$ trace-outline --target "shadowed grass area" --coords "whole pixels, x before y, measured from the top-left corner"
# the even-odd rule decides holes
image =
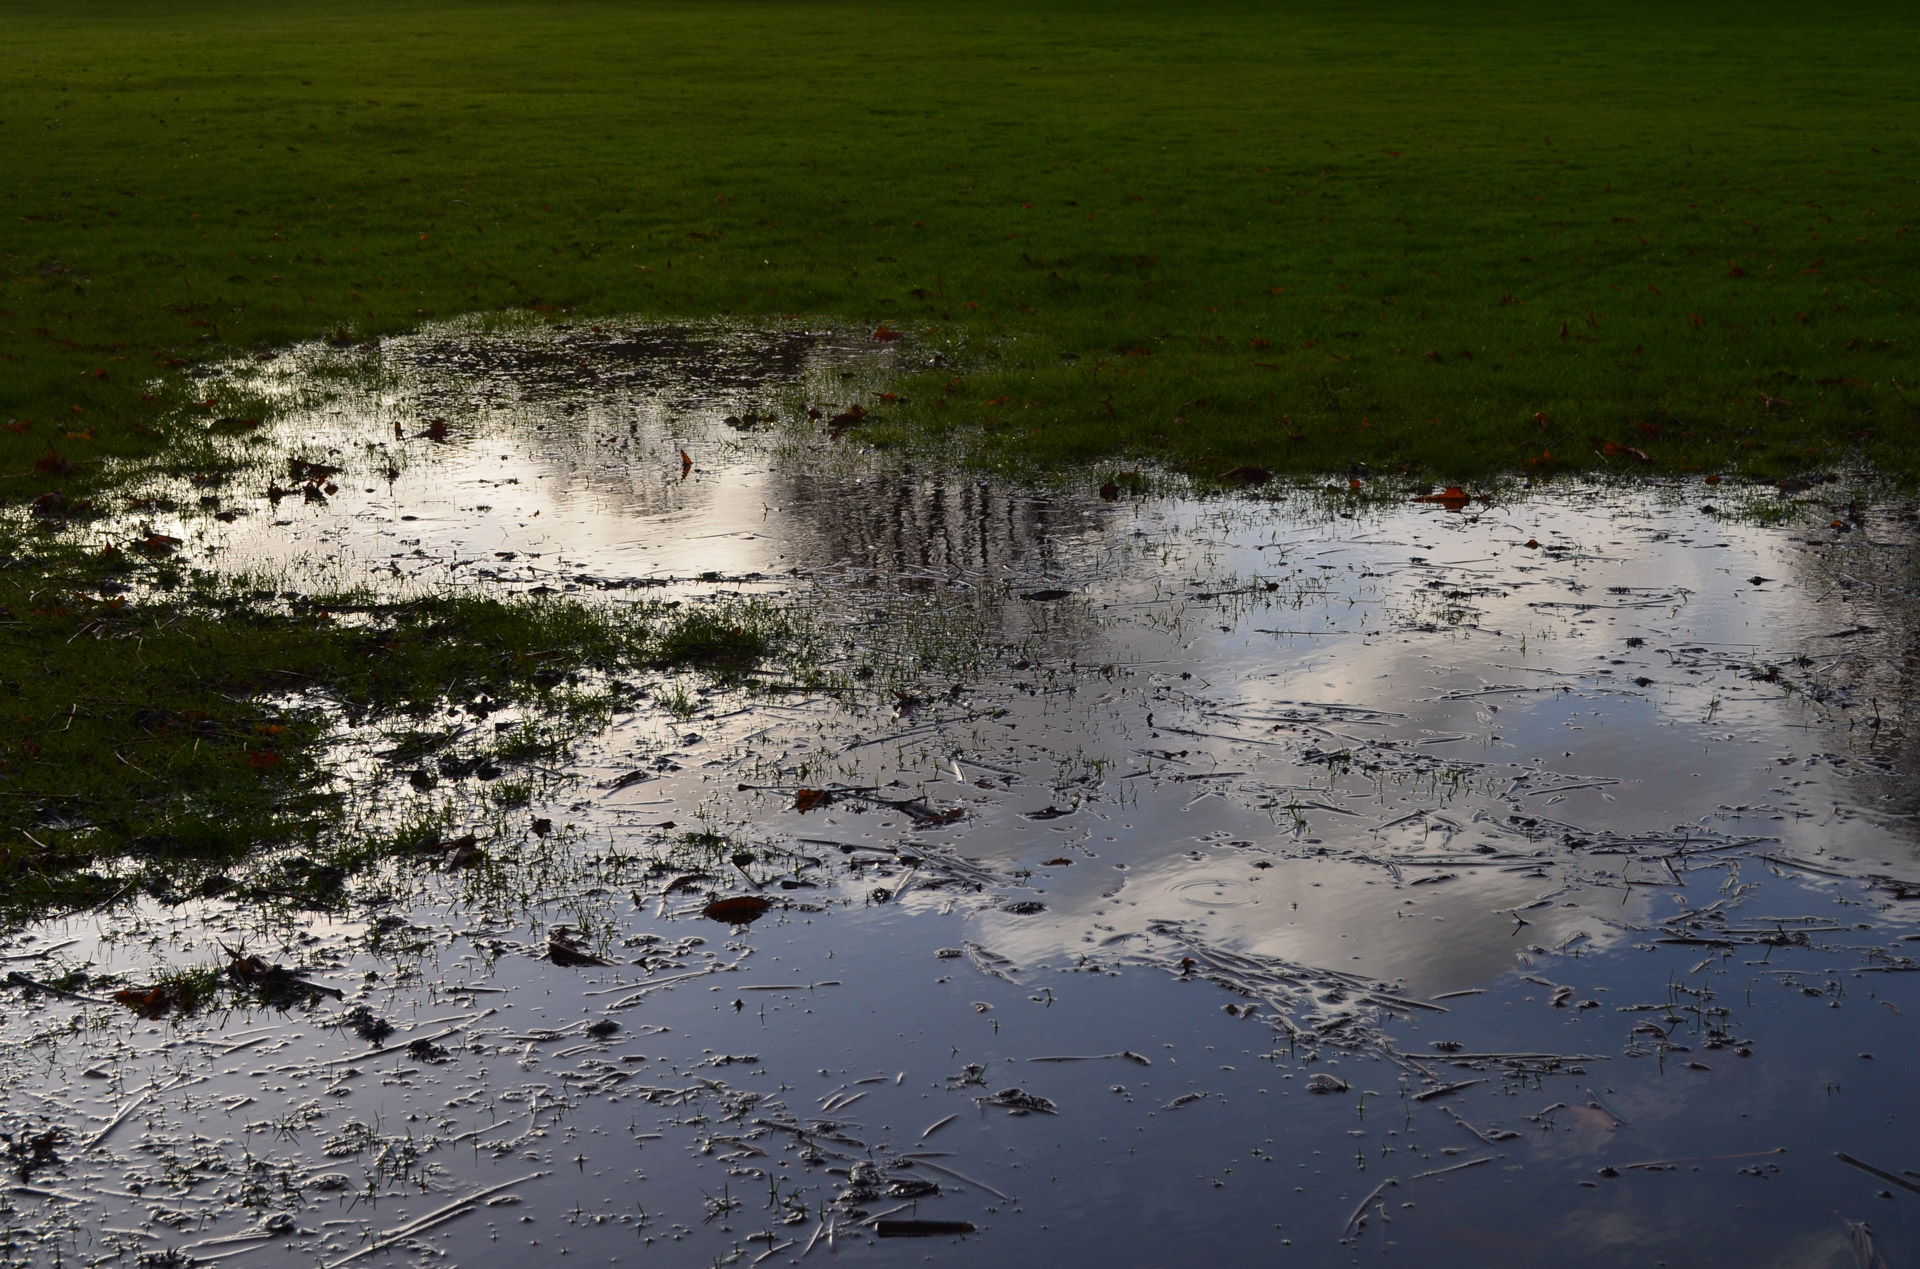
[[[612,676],[625,672],[693,667],[719,675],[751,669],[771,650],[795,641],[790,623],[768,605],[737,603],[714,609],[664,604],[599,609],[571,601],[430,597],[400,604],[321,596],[288,603],[183,582],[163,565],[42,556],[0,571],[0,637],[8,648],[0,696],[11,725],[0,753],[0,876],[8,883],[0,911],[89,904],[141,889],[172,898],[224,892],[236,883],[222,872],[263,848],[322,847],[322,855],[280,861],[276,891],[336,889],[346,864],[365,866],[383,852],[378,826],[353,819],[356,798],[409,780],[423,793],[447,780],[489,782],[498,803],[535,771],[566,763],[570,742],[634,698],[635,689]],[[342,772],[333,747],[365,727],[368,770]]]
[[[1915,471],[1913,308],[1920,163],[1911,57],[1920,13],[1889,0],[1839,7],[1773,3],[1376,4],[768,3],[116,3],[10,3],[0,66],[6,236],[0,240],[1,497],[81,482],[100,456],[153,453],[179,406],[189,420],[245,411],[212,384],[152,378],[213,349],[339,333],[363,336],[469,310],[835,316],[963,345],[969,353],[872,413],[865,431],[880,440],[953,429],[1001,460],[1048,463],[1119,453],[1187,460],[1200,475],[1245,462],[1312,471],[1364,460],[1462,476],[1494,468],[1742,466],[1765,474],[1866,456],[1890,472]]]

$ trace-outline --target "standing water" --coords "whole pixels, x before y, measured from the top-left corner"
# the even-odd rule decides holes
[[[40,983],[76,966],[137,981],[244,949],[317,986],[273,1007],[147,1021],[100,994],[20,991],[4,1012],[8,1263],[515,1265],[564,1253],[590,1264],[982,1263],[1860,1264],[1909,1262],[1920,1243],[1920,1178],[1907,1134],[1920,884],[1907,681],[1913,641],[1914,514],[1821,484],[1790,495],[1687,483],[1553,486],[1482,499],[1380,500],[1347,484],[1205,497],[1073,478],[1039,486],[915,466],[858,447],[858,418],[833,429],[771,421],[873,403],[891,363],[831,334],[612,327],[524,333],[445,328],[367,352],[309,348],[230,373],[282,403],[283,421],[251,446],[329,469],[332,488],[228,496],[235,519],[167,522],[196,566],[298,592],[342,585],[785,608],[812,631],[818,672],[781,683],[657,675],[565,767],[506,775],[349,737],[367,822],[465,816],[484,867],[391,866],[351,880],[346,912],[295,919],[215,899],[81,915],[14,932],[3,954]],[[445,737],[523,721],[449,714]]]

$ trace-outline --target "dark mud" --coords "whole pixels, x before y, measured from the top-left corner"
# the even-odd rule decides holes
[[[84,915],[13,932],[3,1023],[10,1263],[508,1264],[551,1253],[668,1264],[921,1261],[1524,1264],[1907,1264],[1920,1243],[1910,1135],[1920,880],[1912,786],[1913,513],[1832,484],[1785,491],[1668,484],[1516,490],[1465,503],[1417,504],[1380,482],[1219,497],[1099,489],[1098,473],[1016,486],[890,460],[829,419],[875,403],[884,370],[841,341],[706,336],[601,330],[529,336],[447,332],[366,355],[307,350],[252,373],[314,398],[273,439],[345,467],[337,494],[268,502],[264,474],[232,523],[183,516],[172,528],[208,568],[329,571],[377,585],[779,602],[821,630],[819,677],[780,697],[667,673],[641,683],[581,759],[514,803],[457,774],[421,785],[369,762],[381,817],[445,825],[414,854],[340,881],[342,911],[311,917],[217,901]],[[143,1012],[113,995],[178,980],[200,996]],[[312,366],[361,356],[321,394]]]

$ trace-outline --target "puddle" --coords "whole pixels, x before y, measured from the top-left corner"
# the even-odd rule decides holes
[[[675,1263],[1189,1261],[1619,1262],[1849,1264],[1867,1244],[1898,1264],[1920,1243],[1906,1141],[1920,866],[1910,779],[1913,516],[1904,506],[1855,506],[1837,485],[1760,498],[1696,484],[1557,487],[1464,507],[1365,503],[1338,492],[1100,498],[1092,478],[1043,488],[918,469],[788,420],[875,403],[890,361],[927,354],[824,334],[606,329],[487,335],[454,327],[368,351],[305,349],[244,372],[300,408],[264,443],[342,470],[273,501],[237,480],[218,495],[235,520],[168,520],[193,565],[294,579],[706,601],[751,592],[810,614],[830,636],[832,690],[779,696],[711,688],[666,711],[666,681],[592,742],[553,803],[487,812],[467,780],[387,796],[468,808],[491,862],[470,872],[402,869],[356,882],[352,917],[298,922],[219,903],[72,918],[16,935],[7,966],[43,984],[74,965],[140,982],[244,948],[329,990],[298,1005],[144,1022],[72,977],[68,996],[14,990],[5,1008],[8,1263],[514,1264],[535,1253]]]

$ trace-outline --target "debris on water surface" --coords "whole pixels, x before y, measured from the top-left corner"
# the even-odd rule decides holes
[[[963,1235],[975,1232],[976,1228],[971,1222],[956,1220],[881,1218],[874,1226],[879,1237],[925,1237]]]
[[[1449,486],[1438,492],[1418,496],[1413,500],[1417,502],[1441,504],[1448,511],[1457,512],[1465,507],[1471,499],[1469,495],[1459,486]]]
[[[1057,1105],[1049,1099],[1032,1094],[1018,1088],[1006,1088],[989,1097],[975,1099],[982,1105],[989,1105],[1008,1109],[1017,1114],[1036,1112],[1050,1115],[1057,1114]]]
[[[357,1036],[375,1045],[383,1043],[395,1031],[393,1024],[373,1013],[367,1005],[360,1004],[347,1011],[340,1019],[340,1024],[351,1031]]]
[[[577,934],[566,927],[556,927],[549,931],[546,949],[546,958],[556,965],[567,967],[607,967],[611,962],[587,950],[579,943]]]
[[[1217,478],[1221,483],[1248,486],[1265,485],[1274,479],[1274,471],[1267,467],[1252,465],[1244,465],[1235,467],[1221,473]]]
[[[714,900],[702,908],[702,915],[713,920],[732,925],[751,924],[767,913],[772,906],[771,900],[753,894]]]
[[[345,996],[341,990],[313,982],[279,964],[270,964],[258,956],[222,945],[229,959],[227,973],[234,982],[251,990],[265,1003],[274,1008],[283,1010],[327,996],[339,999]]]
[[[38,969],[10,1010],[5,1041],[64,1048],[44,1090],[116,1138],[79,1152],[127,1194],[157,1196],[152,1140],[193,1142],[197,1195],[240,1201],[242,1144],[277,1195],[305,1192],[302,1246],[327,1261],[395,1231],[369,1224],[360,1205],[324,1214],[333,1178],[369,1198],[409,1189],[422,1175],[449,1197],[494,1182],[477,1168],[550,1149],[578,1126],[582,1148],[568,1148],[565,1186],[525,1188],[523,1210],[579,1254],[623,1220],[625,1169],[607,1166],[594,1140],[629,1130],[645,1152],[679,1132],[708,1171],[650,1168],[646,1210],[697,1227],[698,1192],[781,1181],[758,1230],[816,1221],[816,1241],[974,1232],[972,1221],[906,1222],[881,1209],[937,1201],[943,1212],[1004,1195],[960,1173],[1025,1177],[1047,1128],[891,1099],[841,1062],[848,1084],[798,1115],[785,1023],[841,1029],[869,1068],[913,1069],[905,1040],[953,1028],[953,1063],[980,1058],[933,1096],[986,1094],[1007,1060],[1070,1064],[1055,1092],[1093,1132],[1186,1134],[1185,1151],[1227,1150],[1196,1103],[1357,1090],[1315,1071],[1376,1071],[1402,1088],[1391,1131],[1334,1097],[1295,1144],[1323,1149],[1347,1127],[1447,1155],[1518,1134],[1476,1124],[1513,1113],[1510,1098],[1560,1084],[1530,1120],[1610,1134],[1620,1123],[1587,1080],[1623,1105],[1760,1027],[1761,990],[1727,1017],[1741,946],[1794,1006],[1856,1005],[1848,974],[1893,996],[1917,968],[1896,921],[1920,883],[1881,839],[1914,808],[1902,787],[1915,703],[1856,677],[1868,665],[1899,665],[1893,571],[1814,563],[1802,541],[1748,523],[1745,485],[1712,521],[1694,510],[1698,481],[1501,498],[1489,519],[1421,514],[1475,502],[1369,475],[1256,500],[1148,496],[1137,479],[1083,473],[1060,490],[951,480],[937,471],[750,471],[715,448],[693,483],[690,451],[709,438],[678,422],[646,447],[614,405],[596,400],[536,459],[479,452],[482,435],[450,402],[378,414],[383,445],[395,412],[413,429],[443,411],[457,425],[441,446],[412,448],[401,474],[383,453],[304,451],[375,475],[293,469],[282,517],[308,517],[389,549],[394,576],[556,595],[659,589],[684,612],[748,595],[845,620],[856,634],[794,673],[773,659],[754,667],[753,688],[652,668],[619,689],[615,725],[574,759],[514,757],[506,741],[529,743],[542,719],[502,727],[451,703],[439,744],[387,758],[380,770],[450,841],[401,836],[397,884],[325,885],[347,905],[341,917],[276,924],[240,905],[258,890],[240,868],[174,919],[180,943],[214,929],[349,988],[357,1006],[332,1018],[173,1008],[165,1028],[96,1008],[117,986],[144,994],[192,959],[90,948]],[[1301,1179],[1244,1203],[1203,1234],[1222,1263],[1305,1209],[1344,1216],[1366,1183]],[[621,454],[636,493],[506,505],[583,456]],[[625,947],[642,975],[551,975],[533,963],[561,919],[594,933],[562,945],[591,958],[594,947]],[[190,493],[117,511],[124,547],[151,531],[197,539]],[[1666,1004],[1627,1004],[1618,963],[1682,951]],[[177,1096],[128,1080],[131,1063],[164,1052],[214,1086]],[[1063,1008],[1004,1052],[970,1047],[1032,1021],[1020,1003],[1045,979]],[[1115,1043],[1178,1049],[1126,1090],[1077,1063],[1150,1060]],[[353,512],[359,486],[391,472],[408,526]],[[143,730],[155,742],[219,744],[224,733],[157,710]],[[703,397],[713,426],[773,417],[760,399]],[[510,550],[472,552],[469,492],[504,509],[485,523]],[[1662,1159],[1710,1215],[1718,1168]],[[358,1156],[347,1173],[317,1173],[310,1145],[343,1136]],[[763,1087],[727,1085],[732,1047],[761,1048]],[[1064,1113],[1022,1088],[979,1098],[1012,1114]],[[267,1226],[224,1205],[207,1238],[256,1237]],[[1891,518],[1874,519],[1839,545],[1890,552]],[[188,1230],[202,1218],[193,1193],[146,1227]],[[693,916],[735,927],[704,950],[678,933]],[[439,504],[426,467],[475,460]],[[1688,1093],[1724,1110],[1733,1079],[1690,1079]],[[1821,539],[1842,507],[1810,506],[1796,533]],[[1648,1154],[1689,1150],[1662,1122],[1643,1128]],[[122,1214],[97,1190],[103,1228],[148,1221],[140,1202]],[[1794,730],[1768,729],[1770,703],[1790,684]],[[1869,1126],[1848,1143],[1871,1158],[1898,1150]],[[913,1160],[906,1120],[950,1150]],[[1349,1232],[1384,1229],[1376,1187]],[[1505,1194],[1539,1192],[1541,1167],[1512,1172]],[[207,969],[231,1002],[247,1005],[254,988]],[[1849,921],[1801,918],[1843,893]],[[343,1030],[405,1057],[369,1062]],[[69,812],[44,812],[55,835],[87,827]],[[1144,1219],[1139,1245],[1178,1258]],[[1893,1042],[1843,1036],[1849,1056]],[[729,448],[758,442],[744,425],[722,433]],[[744,930],[774,905],[795,918]],[[825,667],[833,689],[795,696]],[[763,1038],[726,1038],[724,1027],[758,1025]],[[1407,1246],[1424,1215],[1390,1227]],[[1414,1173],[1413,1184],[1487,1158]],[[1461,1214],[1486,1214],[1460,1185]]]
[[[4,1153],[8,1164],[22,1181],[30,1180],[35,1172],[45,1168],[59,1166],[62,1162],[56,1148],[67,1140],[66,1130],[57,1125],[36,1131],[24,1128],[9,1132],[0,1132],[0,1153]]]
[[[468,833],[456,838],[444,841],[435,836],[422,843],[422,850],[439,856],[451,868],[473,867],[485,857],[477,842],[477,834]]]

